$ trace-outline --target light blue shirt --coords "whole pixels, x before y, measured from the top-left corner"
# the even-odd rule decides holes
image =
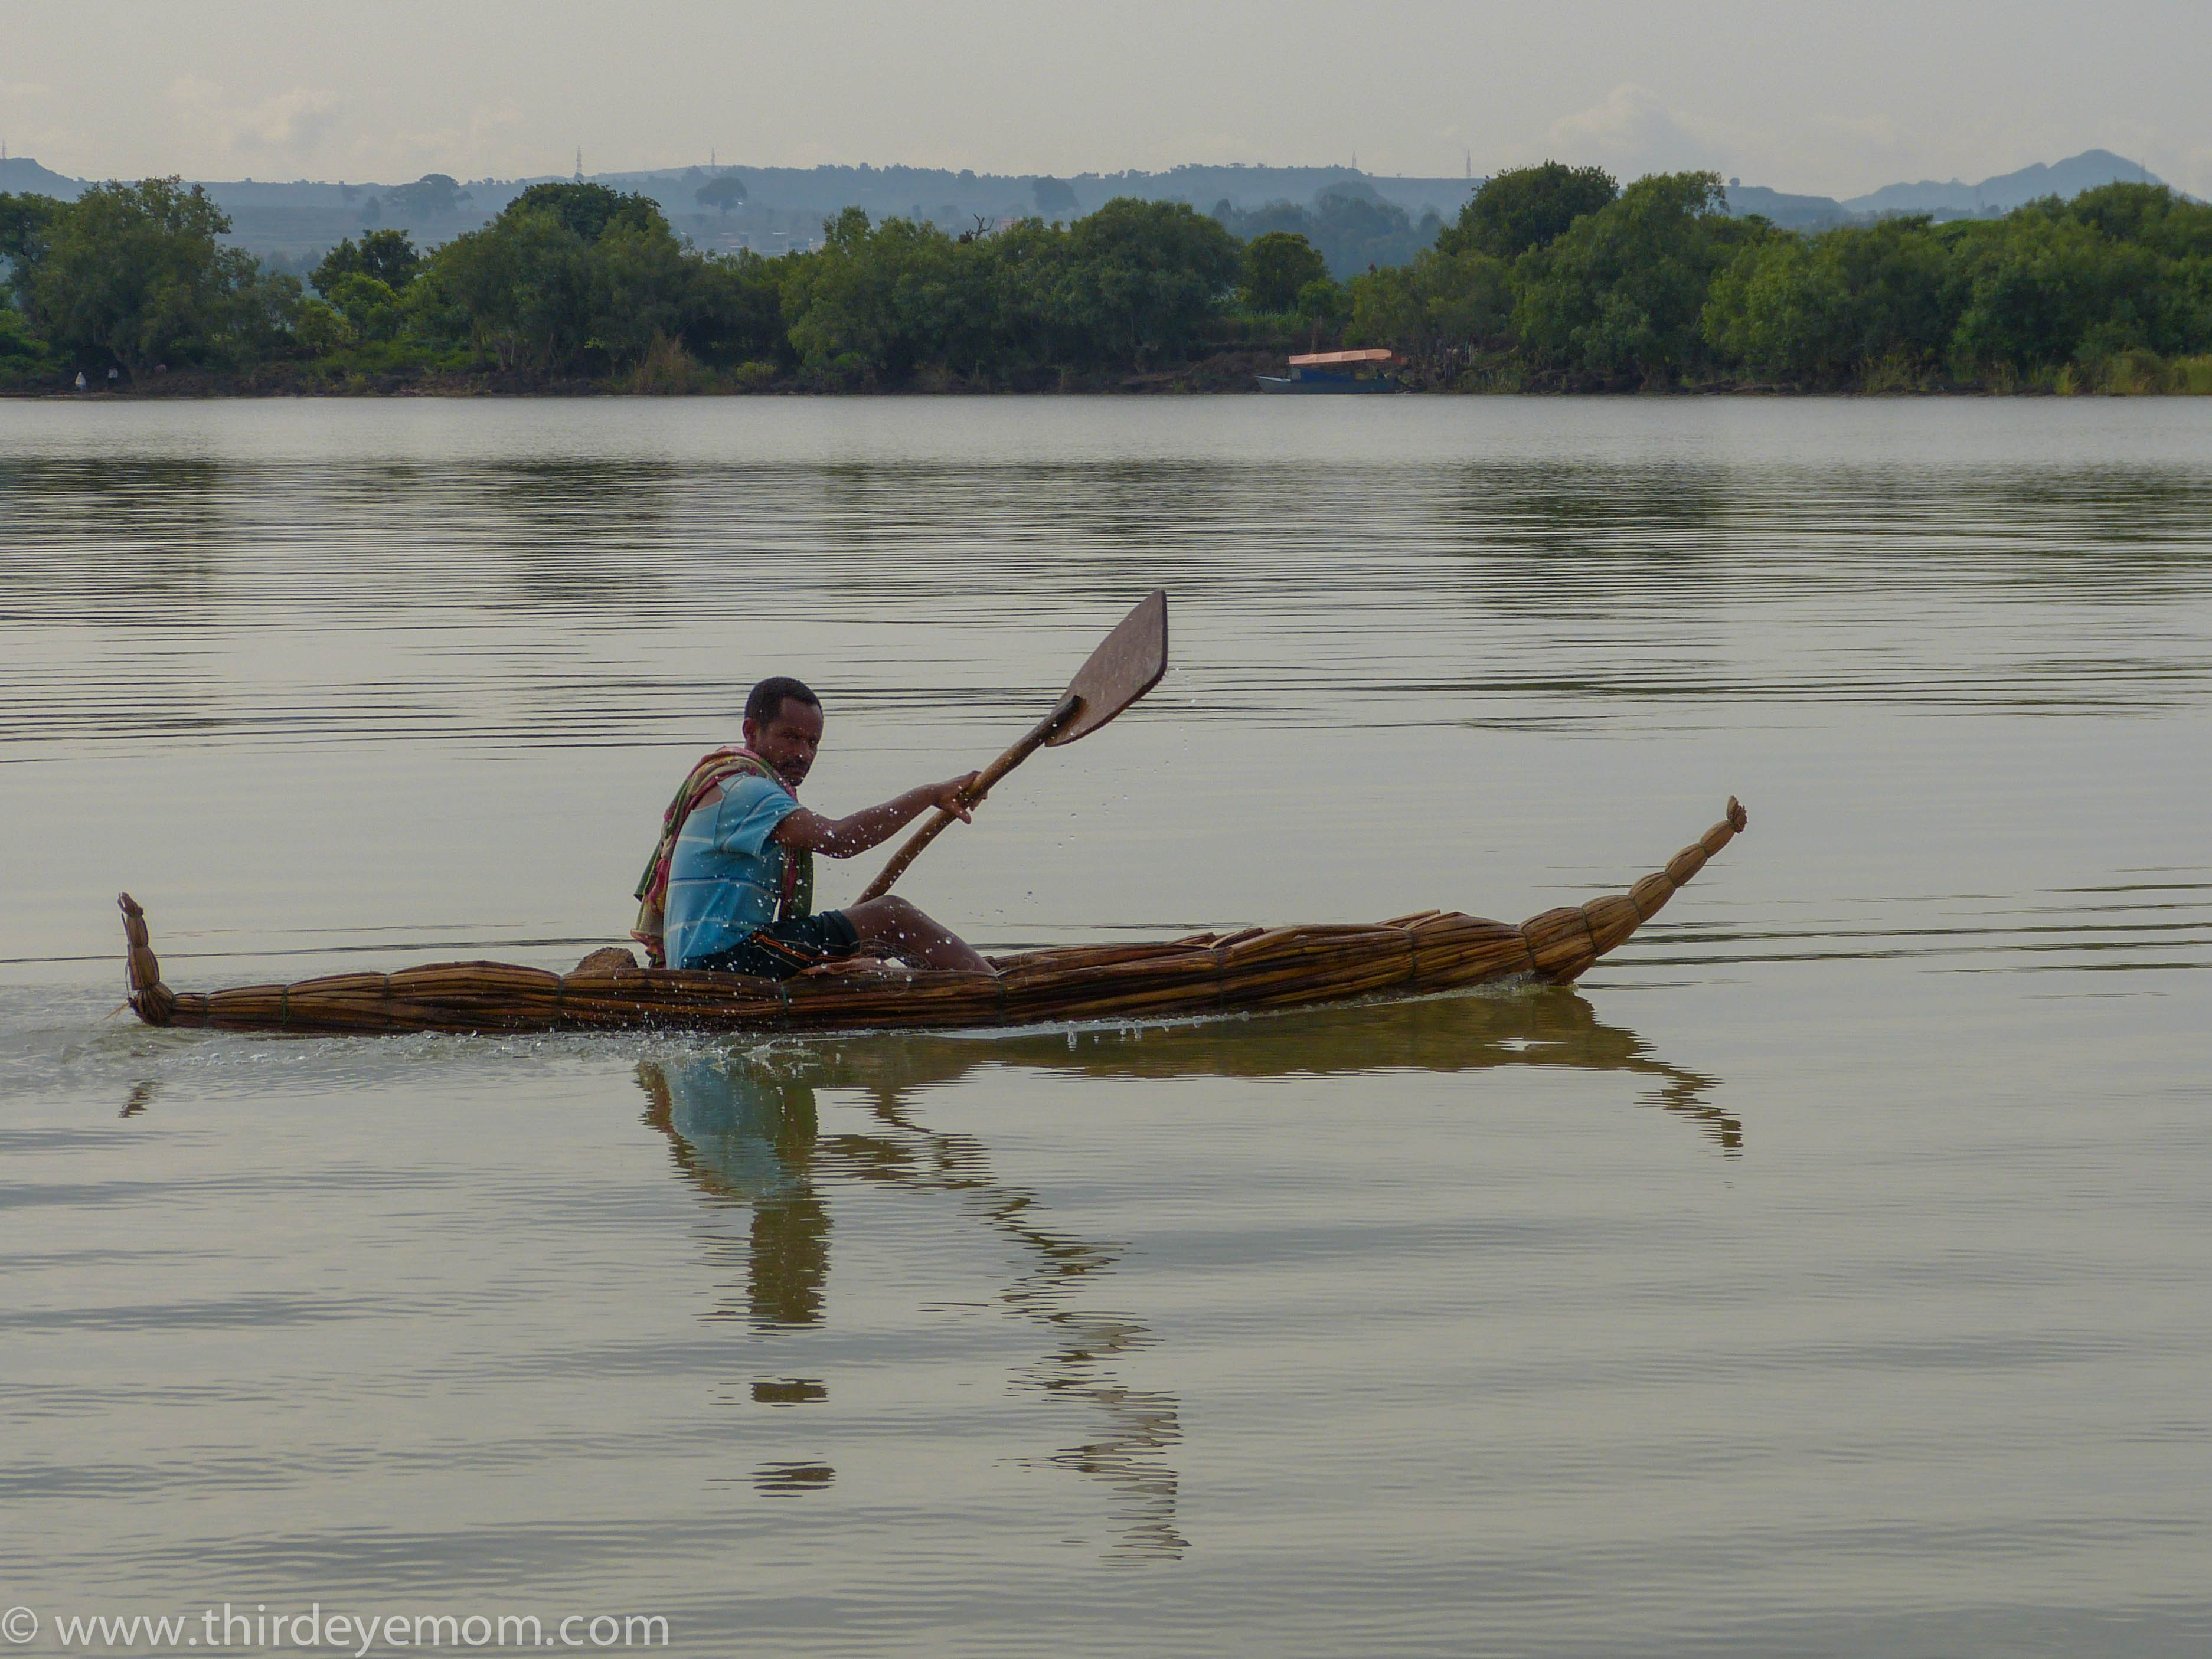
[[[724,781],[720,802],[692,810],[684,823],[673,856],[664,912],[665,960],[679,967],[689,967],[698,959],[732,948],[775,919],[789,853],[769,838],[783,819],[799,808],[799,802],[775,783],[757,776],[740,775]]]

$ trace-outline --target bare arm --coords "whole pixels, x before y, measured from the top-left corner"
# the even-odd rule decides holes
[[[887,802],[840,819],[828,819],[801,808],[784,817],[770,838],[787,847],[816,851],[837,858],[848,857],[877,846],[926,811],[935,808],[950,813],[963,822],[972,821],[972,806],[965,796],[981,777],[973,772],[963,777],[910,790]]]

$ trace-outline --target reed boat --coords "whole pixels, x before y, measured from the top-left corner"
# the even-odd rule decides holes
[[[1543,912],[1516,926],[1453,912],[1426,910],[1368,925],[1283,926],[1146,942],[1042,949],[993,959],[996,973],[908,970],[881,963],[837,963],[780,982],[731,973],[641,967],[624,948],[597,950],[569,973],[487,961],[447,963],[198,992],[173,990],[163,983],[143,911],[127,893],[121,896],[131,1008],[149,1026],[240,1032],[333,1035],[419,1032],[479,1034],[637,1028],[745,1032],[1000,1027],[1103,1020],[1146,1020],[1422,995],[1516,978],[1568,984],[1629,937],[1748,824],[1744,808],[1731,796],[1723,820],[1625,892]]]

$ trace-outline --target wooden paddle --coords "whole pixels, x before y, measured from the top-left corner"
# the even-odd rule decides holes
[[[1147,693],[1163,676],[1167,663],[1167,609],[1165,590],[1154,590],[1133,609],[1078,671],[1050,714],[983,772],[964,798],[971,807],[985,799],[991,788],[1041,746],[1065,746],[1099,729]],[[884,895],[921,853],[948,826],[960,820],[950,812],[939,811],[907,841],[860,896],[862,901]]]

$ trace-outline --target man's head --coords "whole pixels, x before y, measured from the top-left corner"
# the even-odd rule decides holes
[[[746,699],[743,724],[745,746],[775,768],[794,790],[802,783],[813,764],[823,730],[823,714],[818,697],[801,681],[787,676],[773,676],[756,684]]]

